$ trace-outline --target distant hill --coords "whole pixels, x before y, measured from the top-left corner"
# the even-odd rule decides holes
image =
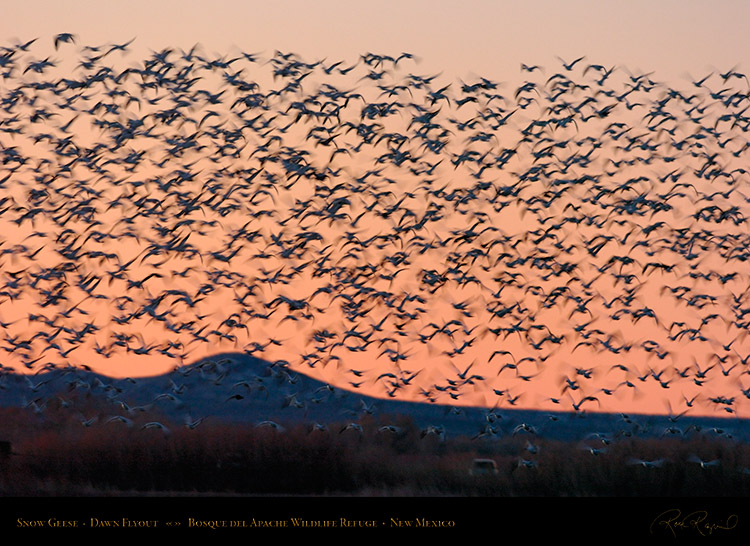
[[[526,433],[562,440],[579,440],[596,431],[614,437],[631,436],[679,436],[698,433],[725,436],[744,441],[750,440],[750,424],[741,419],[683,417],[673,421],[667,416],[558,412],[454,406],[375,398],[331,386],[292,369],[282,362],[271,363],[243,353],[226,353],[207,358],[160,376],[118,379],[77,368],[57,369],[30,376],[5,371],[0,377],[0,406],[30,407],[42,415],[51,399],[62,403],[83,397],[96,399],[111,407],[111,415],[134,416],[141,411],[158,413],[175,422],[195,423],[204,417],[214,422],[255,424],[271,421],[282,426],[304,423],[316,423],[342,426],[368,415],[381,417],[408,415],[419,427],[430,427],[452,437],[488,438]]]

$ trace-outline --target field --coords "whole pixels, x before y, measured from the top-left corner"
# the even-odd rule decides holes
[[[750,447],[727,438],[696,434],[675,438],[590,438],[584,442],[561,442],[524,433],[486,438],[445,437],[419,429],[407,416],[369,416],[360,420],[362,429],[344,429],[345,423],[328,425],[324,431],[300,424],[282,428],[253,425],[241,426],[207,422],[193,428],[161,419],[168,429],[144,426],[160,416],[139,416],[131,422],[94,423],[84,426],[68,412],[48,409],[44,421],[27,409],[7,408],[0,410],[0,439],[10,443],[11,453],[3,455],[0,476],[0,494],[6,497],[103,496],[215,496],[238,495],[388,496],[617,497],[700,497],[743,496],[750,493]],[[497,474],[471,475],[472,461],[478,458],[495,460]]]

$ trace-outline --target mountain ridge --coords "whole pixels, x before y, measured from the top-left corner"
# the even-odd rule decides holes
[[[157,413],[174,422],[196,427],[203,419],[237,425],[246,424],[275,423],[281,426],[304,424],[338,425],[342,428],[369,415],[376,417],[405,415],[411,417],[417,426],[450,435],[475,438],[505,436],[530,429],[537,435],[560,440],[581,440],[594,433],[630,436],[682,436],[692,432],[706,432],[739,440],[750,440],[750,422],[740,418],[577,412],[555,412],[525,409],[449,405],[372,397],[330,385],[291,368],[285,361],[270,362],[244,353],[220,353],[174,369],[162,375],[138,378],[114,378],[83,368],[60,368],[27,375],[5,370],[0,377],[0,406],[31,408],[42,416],[49,401],[55,398],[61,406],[76,408],[74,399],[94,399],[111,404],[110,418],[117,416],[129,418],[141,412]]]

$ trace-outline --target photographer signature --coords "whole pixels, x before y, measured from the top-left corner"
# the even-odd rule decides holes
[[[695,511],[683,516],[682,512],[678,509],[669,509],[664,512],[655,518],[650,527],[650,533],[653,534],[655,529],[660,527],[668,530],[676,537],[678,531],[692,530],[698,533],[702,536],[707,536],[712,534],[716,531],[721,531],[734,529],[738,524],[738,516],[735,514],[730,515],[723,521],[709,521],[708,512],[703,510]]]

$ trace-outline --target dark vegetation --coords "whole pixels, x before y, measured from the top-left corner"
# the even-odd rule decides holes
[[[170,431],[142,426],[160,416],[135,416],[130,427],[121,422],[99,422],[86,426],[65,411],[48,407],[43,420],[28,409],[10,408],[0,409],[0,440],[12,443],[11,453],[0,458],[0,494],[7,496],[229,495],[508,496],[738,496],[750,494],[750,447],[729,439],[696,435],[689,438],[621,438],[604,445],[601,441],[561,442],[525,434],[476,439],[426,434],[405,416],[369,416],[359,420],[363,430],[341,429],[347,424],[329,425],[327,430],[313,430],[310,426],[294,425],[280,429],[252,424],[240,426],[206,422],[192,429],[181,423],[167,423]],[[468,473],[474,458],[493,458],[499,470],[496,475],[473,476]],[[664,459],[660,466],[648,467],[633,460],[652,461]],[[384,423],[397,427],[383,430]],[[594,455],[590,449],[603,450]]]

